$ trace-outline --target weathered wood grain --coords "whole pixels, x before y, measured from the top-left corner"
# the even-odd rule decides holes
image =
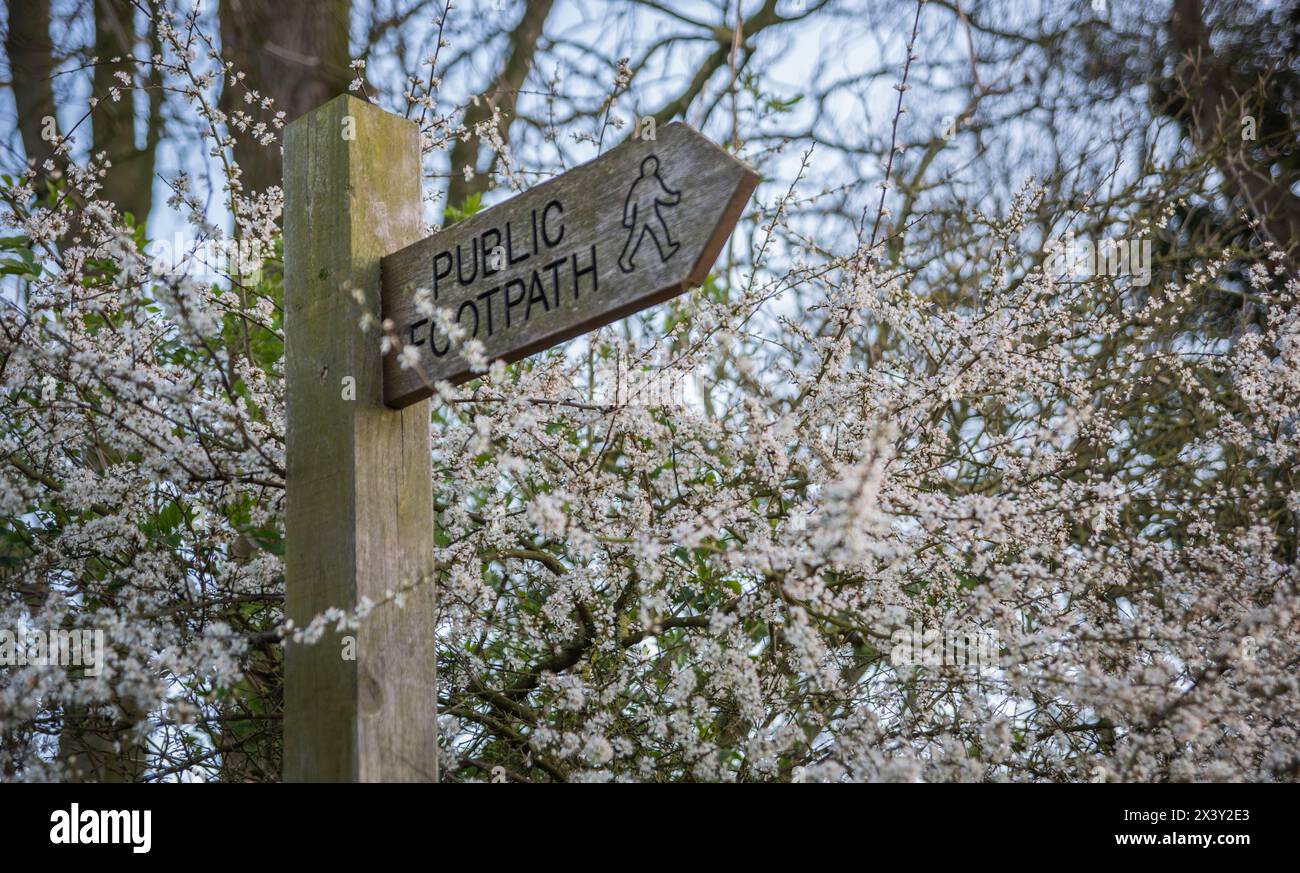
[[[417,125],[347,95],[333,100],[291,124],[285,133],[285,300],[287,411],[286,612],[300,626],[332,605],[350,610],[363,596],[376,603],[432,571],[433,538],[429,403],[416,403],[396,412],[382,404],[382,379],[377,336],[358,329],[360,310],[350,291],[360,288],[371,311],[378,313],[380,258],[415,241],[422,234],[420,145]],[[436,781],[435,654],[433,584],[429,582],[407,592],[404,610],[388,604],[375,609],[356,633],[356,660],[343,660],[340,638],[332,630],[316,645],[285,644],[284,778],[289,781]],[[355,399],[345,399],[344,378],[355,379]]]
[[[401,343],[419,349],[418,366],[403,368],[396,349],[384,358],[384,399],[395,408],[429,397],[436,381],[463,382],[473,376],[465,359],[416,302],[416,289],[427,289],[434,308],[445,308],[452,318],[483,343],[487,358],[513,361],[667,299],[703,283],[758,180],[757,174],[688,126],[677,122],[661,128],[655,141],[630,140],[605,155],[382,259],[382,311]]]

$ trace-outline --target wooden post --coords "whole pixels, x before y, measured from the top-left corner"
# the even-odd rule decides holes
[[[331,606],[351,610],[362,597],[377,603],[420,578],[427,581],[405,594],[405,606],[380,605],[355,633],[355,660],[347,660],[346,641],[331,628],[318,643],[285,645],[284,777],[286,781],[435,781],[437,777],[434,626],[432,568],[433,540],[429,402],[424,401],[397,411],[384,406],[379,334],[360,330],[362,311],[380,314],[380,259],[423,236],[419,131],[415,124],[353,97],[341,95],[287,126],[284,143],[286,400],[287,408],[286,611],[298,627]],[[365,296],[362,306],[353,298],[354,288]]]

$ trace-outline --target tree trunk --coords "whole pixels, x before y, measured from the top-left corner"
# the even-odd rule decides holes
[[[281,184],[282,164],[278,131],[272,125],[273,114],[283,111],[285,123],[347,91],[351,81],[349,43],[350,0],[324,0],[309,5],[289,4],[267,0],[221,0],[219,10],[223,58],[234,65],[234,72],[246,74],[242,83],[233,84],[228,76],[221,96],[221,107],[229,116],[241,111],[266,124],[277,141],[263,146],[251,133],[235,131],[234,157],[242,172],[241,179],[244,195]],[[245,102],[249,88],[275,101],[270,111],[259,109],[259,102]]]
[[[44,196],[46,175],[41,165],[52,155],[54,144],[41,137],[47,127],[46,119],[55,118],[55,106],[52,79],[54,68],[53,48],[50,36],[50,0],[11,0],[8,4],[8,30],[5,46],[10,65],[13,91],[17,107],[17,123],[29,163],[36,165],[38,172],[37,193]]]
[[[136,51],[135,5],[129,0],[95,0],[95,53],[99,60],[93,71],[93,91],[98,100],[92,115],[92,149],[95,154],[105,152],[111,165],[103,180],[102,198],[111,202],[123,213],[130,213],[138,224],[146,225],[151,210],[156,148],[161,126],[161,83],[157,69],[150,63],[149,115],[146,120],[145,145],[137,148],[135,107],[133,81],[137,70],[133,58],[144,53]],[[149,57],[158,51],[156,29],[151,18],[149,25]],[[122,73],[132,78],[123,82]]]
[[[1217,56],[1212,48],[1210,29],[1204,19],[1200,0],[1175,0],[1170,18],[1170,41],[1178,53],[1176,73],[1192,138],[1198,149],[1209,158],[1224,176],[1226,191],[1257,219],[1264,236],[1288,254],[1293,264],[1300,245],[1300,200],[1290,190],[1297,180],[1284,174],[1275,179],[1268,164],[1254,158],[1242,136],[1244,116],[1258,114],[1260,77],[1238,82],[1231,61]]]

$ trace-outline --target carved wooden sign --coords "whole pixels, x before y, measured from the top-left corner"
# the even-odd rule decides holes
[[[400,342],[383,360],[384,401],[391,407],[404,407],[432,395],[435,382],[460,383],[473,377],[469,364],[438,323],[438,310],[464,331],[464,341],[478,339],[488,360],[514,361],[668,299],[703,283],[758,181],[756,172],[683,123],[664,126],[655,140],[630,140],[605,155],[381,259],[382,315]],[[402,345],[416,348],[418,357],[403,368],[398,353]],[[435,315],[417,304],[417,291],[431,304]]]

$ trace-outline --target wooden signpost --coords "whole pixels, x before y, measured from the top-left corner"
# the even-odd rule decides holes
[[[668,299],[703,283],[759,179],[754,171],[683,123],[670,123],[653,140],[629,141],[596,159],[382,259],[382,311],[401,343],[419,349],[419,366],[402,368],[396,347],[384,360],[384,400],[398,408],[430,396],[435,382],[461,383],[473,376],[466,361],[428,314],[417,311],[415,292],[424,288],[433,307],[442,309],[473,338],[482,342],[487,359],[514,361]]]
[[[598,158],[432,236],[422,236],[419,132],[416,124],[344,95],[291,123],[285,134],[285,358],[287,409],[286,468],[286,614],[300,627],[332,606],[352,611],[363,600],[381,604],[355,630],[285,647],[284,777],[288,781],[437,781],[430,398],[436,381],[462,382],[473,376],[467,362],[436,323],[439,309],[482,345],[487,359],[513,361],[701,285],[759,179],[752,170],[685,125],[667,124],[655,140],[631,140]],[[401,367],[397,349],[381,359],[377,337],[361,330],[357,291],[366,310],[390,320],[401,344],[416,347],[416,366]],[[432,305],[433,316],[417,305],[420,288]],[[403,590],[404,608],[387,602]]]

